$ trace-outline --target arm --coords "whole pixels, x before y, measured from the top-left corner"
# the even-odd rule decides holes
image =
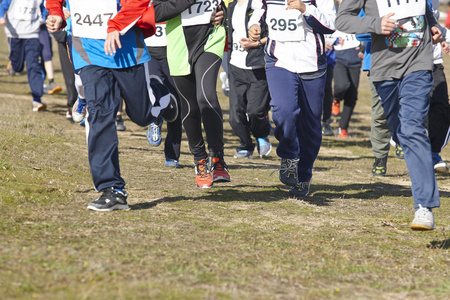
[[[303,14],[305,20],[307,24],[313,28],[316,32],[324,34],[331,34],[336,30],[335,26],[335,22],[336,14],[334,2],[333,0],[325,0],[321,1],[317,1],[317,7],[310,5],[304,5],[306,10],[299,9]],[[300,0],[289,0],[289,4],[297,1],[300,2]]]
[[[361,42],[366,42],[366,43],[371,41],[371,34],[367,34],[369,33],[365,34],[358,34],[356,35],[356,39]]]
[[[47,29],[48,27],[49,32],[53,33],[60,29],[60,28],[64,28],[66,25],[64,18],[64,14],[63,12],[62,5],[64,1],[62,0],[47,0],[46,3],[46,7],[48,11],[48,17],[46,21]]]
[[[345,32],[351,34],[358,34],[371,33],[382,34],[381,23],[382,18],[376,17],[368,17],[370,16],[359,17],[360,10],[364,7],[365,0],[354,0],[350,1],[343,1],[339,9],[336,20],[336,26],[339,31]]]
[[[108,22],[108,27],[107,31],[108,33],[116,31],[120,31],[120,35],[124,35],[129,29],[135,25],[145,12],[149,6],[151,0],[130,0],[126,1],[122,0],[121,3],[121,8],[119,12]]]
[[[0,18],[4,18],[6,13],[9,8],[10,4],[12,0],[3,0],[0,5]]]
[[[161,22],[166,21],[173,18],[177,16],[186,9],[195,3],[195,0],[182,0],[184,1],[176,0],[154,0],[153,2],[155,10],[155,16],[156,22]]]

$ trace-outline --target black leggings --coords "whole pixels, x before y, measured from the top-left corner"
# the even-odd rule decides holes
[[[184,76],[177,76],[173,77],[178,93],[181,99],[182,117],[182,122],[184,126],[188,140],[191,153],[194,155],[194,159],[199,160],[206,158],[208,155],[205,148],[201,125],[202,121],[206,135],[206,139],[208,144],[209,154],[212,157],[223,157],[223,124],[222,111],[217,97],[216,88],[218,72],[221,64],[221,58],[212,53],[205,52],[198,57],[193,67],[191,74]]]
[[[358,90],[360,73],[360,67],[356,68],[350,68],[338,61],[335,66],[334,71],[334,95],[335,99],[339,100],[344,100],[344,106],[339,124],[340,128],[347,129],[355,106],[357,101]]]

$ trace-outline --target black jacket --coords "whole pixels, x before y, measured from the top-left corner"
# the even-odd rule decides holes
[[[231,58],[231,54],[233,50],[233,36],[232,17],[235,7],[238,1],[234,1],[229,3],[228,7],[224,7],[224,14],[225,12],[224,21],[224,26],[227,33],[228,39],[228,64]],[[264,55],[265,56],[264,50],[264,46],[260,46],[258,47],[249,49],[246,60],[246,64],[248,67],[265,65]],[[245,20],[246,27],[254,10],[251,10],[252,0],[249,0],[248,2]],[[261,23],[261,38],[268,37],[268,29],[266,24],[263,19]],[[248,32],[247,37],[248,39]]]

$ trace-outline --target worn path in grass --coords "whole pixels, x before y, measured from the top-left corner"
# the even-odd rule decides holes
[[[409,229],[413,211],[408,173],[403,161],[395,158],[392,150],[388,163],[388,176],[375,179],[370,172],[373,161],[369,142],[370,104],[367,81],[363,74],[358,105],[350,129],[351,139],[325,138],[314,170],[312,195],[303,200],[289,199],[286,188],[279,183],[276,170],[279,161],[274,152],[269,159],[238,160],[231,158],[239,140],[233,136],[229,125],[226,98],[219,92],[225,115],[226,160],[230,168],[232,182],[216,185],[207,191],[195,188],[192,159],[184,138],[182,146],[181,168],[176,170],[164,168],[163,148],[150,147],[145,138],[145,129],[133,124],[126,118],[127,131],[119,132],[121,168],[127,183],[131,210],[127,212],[97,213],[86,210],[86,204],[99,196],[93,189],[88,167],[84,128],[65,120],[65,96],[44,96],[49,111],[32,114],[30,97],[25,75],[10,77],[6,74],[5,48],[0,48],[0,299],[322,299],[391,299],[448,298],[450,291],[449,269],[450,265],[450,176],[438,176],[442,207],[435,210],[437,231],[417,234]],[[450,152],[447,146],[442,157],[450,159]],[[57,72],[57,81],[62,83],[61,73]]]

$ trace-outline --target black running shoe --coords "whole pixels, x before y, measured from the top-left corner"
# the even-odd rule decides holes
[[[297,168],[299,160],[298,158],[296,159],[291,159],[281,158],[281,165],[279,173],[279,178],[282,183],[289,186],[296,186],[298,182],[297,172]]]
[[[102,190],[103,193],[98,199],[88,204],[87,208],[91,210],[100,211],[126,210],[130,209],[126,202],[127,197],[127,193],[124,191],[118,191],[113,189],[115,188],[112,187]]]
[[[300,182],[298,183],[289,190],[289,194],[292,196],[297,197],[305,197],[309,194],[310,188],[310,182],[312,181],[309,181],[305,182]]]
[[[375,176],[382,176],[386,175],[387,167],[386,168],[387,162],[387,156],[383,158],[375,158],[375,162],[374,162],[372,170],[372,174]]]

